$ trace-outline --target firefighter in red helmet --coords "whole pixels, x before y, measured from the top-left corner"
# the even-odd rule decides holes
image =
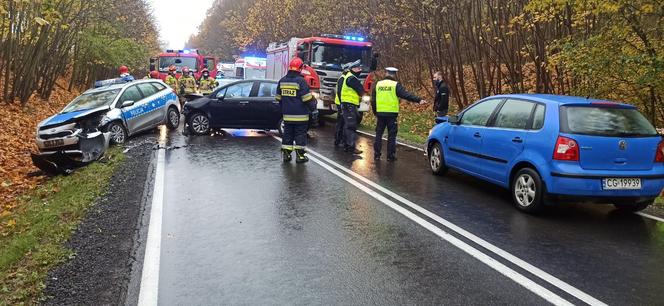
[[[123,65],[119,67],[118,71],[120,75],[119,77],[128,82],[130,81],[134,81],[134,77],[130,75],[128,67],[124,65]]]
[[[290,61],[288,73],[278,82],[276,99],[280,104],[282,112],[283,127],[282,144],[282,153],[284,162],[290,162],[292,159],[292,152],[296,151],[296,163],[302,163],[307,162],[306,151],[307,134],[310,112],[316,108],[317,102],[311,93],[308,84],[302,76],[301,71],[303,67],[303,62],[300,58],[296,57]]]

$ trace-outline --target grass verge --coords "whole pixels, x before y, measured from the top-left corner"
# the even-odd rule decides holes
[[[404,142],[415,145],[423,146],[426,142],[429,130],[435,125],[433,112],[427,110],[431,107],[426,105],[422,106],[402,105],[398,120],[399,128],[398,139]],[[370,112],[364,115],[360,128],[363,131],[374,133],[376,124],[376,117]]]
[[[660,196],[661,197],[658,197],[655,201],[654,205],[660,208],[664,208],[664,197]]]
[[[37,304],[40,300],[48,271],[56,265],[76,255],[70,250],[66,249],[64,245],[96,199],[106,190],[111,177],[124,158],[120,148],[114,147],[109,150],[103,160],[76,171],[72,175],[54,177],[28,194],[18,198],[20,208],[10,215],[0,217],[0,305]]]

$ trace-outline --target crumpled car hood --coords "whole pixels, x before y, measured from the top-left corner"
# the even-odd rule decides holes
[[[95,115],[101,113],[99,112],[107,111],[111,108],[108,106],[103,106],[98,108],[76,111],[62,114],[62,113],[56,114],[46,119],[39,124],[39,127],[46,127],[55,126],[76,121],[78,119],[86,117],[94,114]]]

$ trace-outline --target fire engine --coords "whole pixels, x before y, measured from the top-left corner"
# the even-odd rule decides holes
[[[334,113],[336,109],[334,102],[334,97],[336,93],[336,85],[345,65],[360,60],[364,69],[360,76],[360,80],[364,82],[365,92],[359,108],[360,114],[369,111],[370,97],[370,90],[374,71],[377,65],[377,57],[372,54],[373,44],[363,37],[331,34],[324,34],[320,36],[301,38],[294,37],[283,43],[270,43],[267,49],[267,71],[265,76],[269,79],[278,80],[286,74],[289,61],[297,55],[306,63],[302,73],[318,101],[318,109],[320,114],[325,115]]]
[[[200,78],[201,72],[204,68],[208,69],[211,77],[215,77],[217,72],[216,58],[202,55],[195,49],[186,49],[184,50],[167,50],[156,57],[150,58],[150,71],[158,70],[161,80],[166,78],[169,66],[174,65],[177,69],[177,77],[179,77],[183,67],[187,67],[194,72],[196,79]]]

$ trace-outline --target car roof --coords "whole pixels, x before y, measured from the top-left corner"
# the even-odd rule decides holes
[[[619,105],[626,106],[633,106],[628,104],[606,100],[604,100],[586,97],[572,96],[563,95],[547,94],[506,94],[502,95],[496,95],[487,98],[507,98],[524,99],[533,101],[538,102],[555,104],[562,105],[570,104],[583,105],[588,105],[596,103],[615,103]]]
[[[107,91],[107,90],[120,89],[127,87],[131,85],[143,83],[155,82],[164,83],[160,81],[162,80],[154,79],[140,79],[136,80],[124,83],[114,84],[100,87],[96,88],[92,88],[85,91],[84,93],[91,93]]]

